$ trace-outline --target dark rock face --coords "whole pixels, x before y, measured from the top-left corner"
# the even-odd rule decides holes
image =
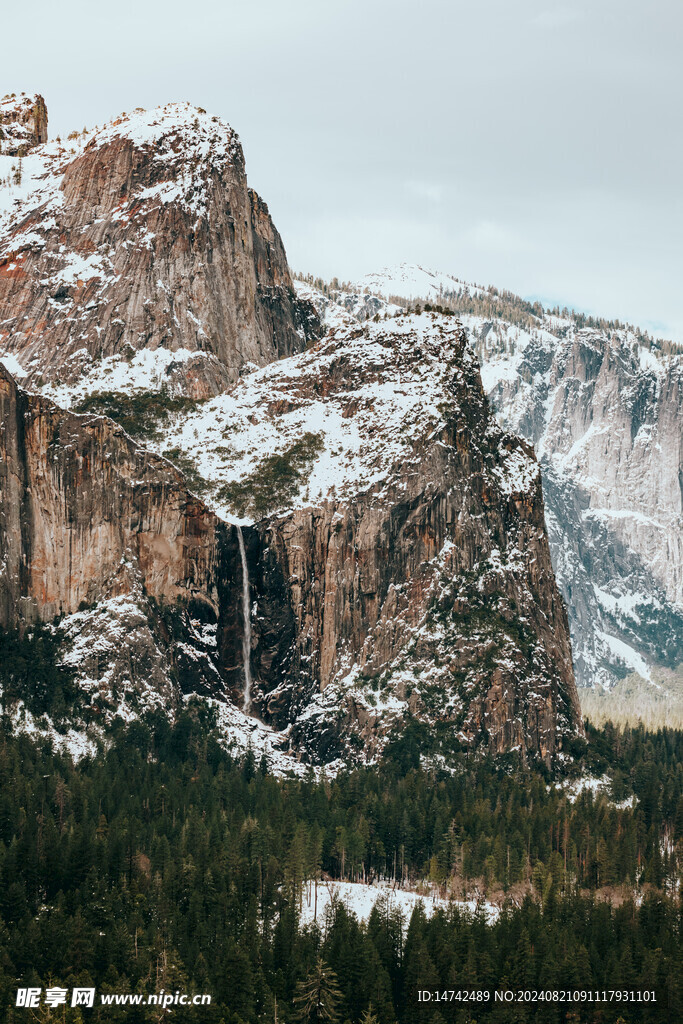
[[[17,387],[11,375],[0,365],[0,627],[5,628],[66,616],[84,654],[78,668],[92,676],[93,644],[111,618],[117,621],[119,633],[139,629],[135,644],[110,645],[105,654],[110,682],[131,671],[131,662],[144,667],[157,688],[171,693],[170,676],[178,678],[181,689],[239,703],[242,684],[241,568],[235,529],[220,520],[186,489],[183,477],[169,462],[138,447],[114,422],[102,417],[73,415]],[[202,625],[212,627],[214,644],[202,644]],[[95,617],[87,610],[104,603],[111,606]]]
[[[48,120],[47,109],[43,97],[39,95],[27,95],[23,93],[18,96],[14,95],[6,96],[0,99],[0,154],[19,157],[25,155],[36,146],[47,141],[47,126]]]
[[[251,187],[249,192],[253,245],[253,256],[257,285],[256,320],[264,337],[274,337],[276,344],[274,358],[278,359],[302,350],[301,338],[308,342],[318,339],[323,332],[316,311],[311,303],[297,296],[290,277],[284,248],[281,238],[271,219],[267,205]]]
[[[0,367],[2,525],[0,534],[4,569],[0,617],[1,624],[64,615],[126,586],[127,559],[132,557],[148,595],[173,601],[182,595],[208,601],[217,612],[217,599],[213,584],[217,556],[216,517],[186,491],[181,475],[168,463],[136,447],[123,430],[104,418],[70,415],[46,401],[18,389],[10,375]]]
[[[238,137],[229,127],[194,107],[173,106],[123,117],[88,137],[74,141],[70,151],[52,147],[45,155],[45,175],[0,231],[0,347],[18,358],[31,380],[75,380],[104,357],[160,348],[184,352],[185,391],[197,398],[213,394],[235,379],[246,362],[261,365],[300,350],[320,331],[313,307],[296,299],[282,243],[263,202],[247,186],[243,156]]]

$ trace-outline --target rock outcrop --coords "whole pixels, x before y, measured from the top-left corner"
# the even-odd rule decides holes
[[[408,714],[457,735],[466,749],[485,747],[498,755],[514,749],[551,763],[567,737],[580,730],[580,710],[574,685],[566,610],[555,585],[544,526],[540,478],[531,448],[496,428],[490,417],[476,365],[463,334],[438,318],[422,317],[402,336],[400,319],[366,327],[360,338],[329,338],[320,357],[321,371],[316,384],[329,402],[347,405],[350,417],[359,387],[380,390],[398,377],[405,385],[434,361],[443,360],[447,368],[440,424],[426,420],[411,440],[412,452],[386,467],[386,478],[351,498],[327,499],[320,508],[304,508],[258,525],[267,556],[262,558],[261,583],[268,604],[272,579],[288,593],[294,644],[284,659],[287,673],[278,679],[274,645],[281,650],[284,631],[279,621],[276,634],[261,628],[257,651],[257,676],[266,683],[255,687],[254,703],[281,726],[290,725],[295,740],[319,755],[341,754],[351,735],[371,753]],[[362,348],[384,348],[382,361]]]
[[[141,349],[176,352],[185,392],[199,398],[219,392],[247,363],[261,365],[301,350],[320,330],[312,307],[295,296],[282,243],[265,205],[247,185],[242,149],[236,134],[225,124],[190,105],[171,105],[152,111],[124,115],[100,130],[40,148],[41,161],[32,181],[23,181],[22,196],[0,221],[0,351],[17,359],[29,383],[76,381],[109,357],[129,358]]]
[[[48,120],[47,109],[43,97],[37,94],[31,95],[23,93],[18,95],[14,94],[0,98],[0,154],[17,157],[22,157],[37,146],[47,141],[47,128]]]
[[[11,376],[0,366],[0,472],[3,585],[0,594],[0,622],[3,626],[20,621],[47,620],[76,611],[79,606],[124,591],[129,556],[134,559],[148,595],[173,602],[181,595],[201,597],[217,606],[209,584],[214,575],[216,558],[216,518],[186,491],[181,474],[169,463],[138,448],[119,426],[104,418],[70,415],[46,400],[19,390]]]

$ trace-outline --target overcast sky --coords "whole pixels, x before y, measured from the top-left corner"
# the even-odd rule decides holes
[[[35,0],[30,6],[6,5],[2,14],[4,40],[0,92],[41,91],[48,105],[51,136],[102,123],[123,110],[187,99],[226,119],[242,137],[250,182],[267,200],[294,269],[349,279],[403,259],[545,300],[635,321],[658,333],[683,341],[683,198],[682,194],[683,4],[678,0],[581,0],[567,3],[526,0],[207,0],[124,0],[103,6],[88,0]]]

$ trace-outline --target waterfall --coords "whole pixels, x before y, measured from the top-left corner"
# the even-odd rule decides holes
[[[244,542],[241,527],[236,525],[242,568],[242,589],[243,629],[242,647],[243,655],[244,685],[244,696],[243,709],[245,713],[250,710],[251,700],[251,673],[250,669],[251,635],[250,593],[248,569]]]

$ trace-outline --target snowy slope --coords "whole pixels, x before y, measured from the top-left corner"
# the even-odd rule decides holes
[[[204,496],[224,519],[248,522],[265,514],[319,504],[332,495],[342,499],[389,481],[393,468],[415,457],[420,445],[444,427],[443,406],[450,401],[451,360],[459,328],[455,319],[431,313],[385,316],[366,325],[364,334],[355,320],[331,332],[321,343],[306,352],[250,371],[222,394],[172,418],[160,437],[149,437],[148,446],[172,459],[187,458],[208,487]],[[65,407],[75,407],[82,398],[100,390],[119,391],[131,395],[158,390],[166,380],[167,361],[183,358],[184,353],[142,350],[128,361],[116,357],[102,361],[99,367],[72,385],[45,384],[42,391]],[[252,484],[269,460],[289,455],[305,437],[309,439],[297,488],[270,506],[248,512],[248,494],[241,503],[236,496]],[[505,490],[529,490],[537,474],[537,466],[517,452],[507,454],[498,475]]]
[[[451,275],[435,271],[415,264],[401,263],[364,276],[355,283],[360,292],[367,292],[388,298],[394,296],[406,299],[419,299],[435,302],[449,295],[457,295],[467,292],[471,294],[482,294],[484,290],[479,286],[462,281]]]
[[[176,453],[189,460],[209,487],[206,497],[222,517],[247,522],[254,516],[241,515],[233,497],[240,485],[246,487],[267,460],[286,455],[304,437],[312,439],[299,487],[268,512],[318,504],[331,494],[346,497],[387,480],[392,467],[413,456],[417,444],[443,427],[441,404],[448,400],[449,362],[458,328],[455,319],[425,313],[383,319],[368,326],[369,337],[359,333],[357,321],[350,319],[315,348],[261,368],[254,367],[224,393],[171,420],[160,439],[149,438],[148,445],[161,453]],[[73,384],[45,384],[42,391],[64,407],[75,407],[85,397],[99,391],[119,391],[128,395],[159,390],[168,381],[167,365],[192,353],[142,350],[129,360],[112,356]],[[414,360],[415,346],[420,346],[425,358]],[[526,468],[511,465],[509,472],[525,474]],[[334,376],[343,359],[345,368],[343,377]]]
[[[425,313],[370,324],[368,339],[354,327],[340,329],[315,349],[252,372],[232,388],[176,422],[163,439],[166,450],[179,449],[192,460],[202,478],[212,484],[216,510],[225,518],[239,511],[230,500],[235,484],[248,485],[267,459],[286,454],[305,436],[311,437],[311,460],[297,490],[288,497],[284,505],[270,507],[270,512],[320,503],[333,492],[340,499],[386,481],[393,466],[414,455],[415,445],[444,425],[439,403],[445,401],[452,339],[442,322]],[[424,346],[425,359],[408,371],[408,361],[414,345]],[[346,361],[343,379],[335,380],[335,368],[342,358]],[[387,347],[391,348],[392,358],[387,360]],[[332,378],[325,387],[326,374]]]

